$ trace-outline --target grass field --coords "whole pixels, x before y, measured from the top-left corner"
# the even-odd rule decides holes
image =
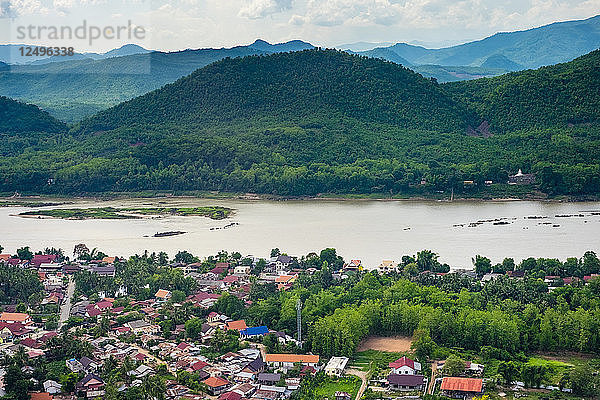
[[[387,367],[388,363],[393,361],[403,356],[403,353],[395,352],[386,352],[374,350],[369,350],[356,353],[351,363],[351,367],[357,369],[361,370],[366,372],[370,370],[380,368],[383,366]]]
[[[333,379],[328,379],[323,383],[315,389],[315,395],[322,399],[327,399],[325,398],[333,399],[336,392],[340,391],[349,393],[354,400],[359,389],[361,384],[361,380],[356,377],[349,376],[335,380]]]

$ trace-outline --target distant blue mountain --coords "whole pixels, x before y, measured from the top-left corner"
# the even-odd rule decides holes
[[[483,67],[487,65],[492,65],[496,68],[502,65],[508,70],[532,68],[569,61],[584,54],[600,48],[600,15],[588,19],[555,23],[548,25],[523,31],[504,33],[498,33],[485,39],[464,44],[440,49],[428,49],[423,47],[400,43],[386,48],[414,65],[435,65]],[[360,53],[369,56],[369,51]]]
[[[20,47],[37,47],[37,46],[18,44],[8,44],[6,45],[0,45],[0,61],[9,64],[27,64],[40,65],[54,62],[75,61],[88,59],[93,60],[98,60],[116,57],[147,53],[152,51],[134,44],[127,44],[115,49],[113,49],[105,53],[76,53],[72,56],[67,57],[61,56],[42,57],[38,56],[27,56],[21,55]]]
[[[312,44],[298,40],[295,40],[283,43],[275,44],[271,44],[263,40],[258,39],[252,44],[247,47],[261,51],[270,52],[281,52],[300,51],[315,48]]]

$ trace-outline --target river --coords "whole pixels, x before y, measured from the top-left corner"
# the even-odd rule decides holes
[[[217,200],[187,198],[127,199],[106,201],[76,200],[71,204],[52,208],[159,206],[186,206],[219,205],[235,209],[235,215],[228,220],[216,221],[201,217],[171,217],[130,220],[71,220],[22,218],[14,215],[32,209],[21,207],[0,207],[0,243],[7,252],[14,253],[18,247],[29,246],[35,251],[48,247],[61,247],[69,256],[76,244],[83,243],[111,255],[127,256],[145,251],[165,251],[172,256],[179,250],[186,250],[203,258],[220,250],[239,251],[244,255],[267,256],[274,246],[291,255],[302,255],[328,247],[334,247],[346,259],[361,259],[366,267],[374,267],[384,259],[400,260],[404,254],[414,254],[421,249],[430,249],[440,254],[440,261],[449,263],[453,268],[471,268],[471,258],[477,254],[485,255],[495,262],[511,256],[517,261],[529,257],[581,257],[586,250],[600,251],[600,216],[591,213],[600,211],[600,203],[560,203],[517,201],[498,202],[370,201],[315,200],[311,201],[271,201]],[[495,225],[491,221],[469,228],[468,223],[505,217],[508,225]],[[159,238],[150,237],[156,232],[185,231],[184,235]],[[554,217],[558,215],[584,213],[583,217]],[[219,229],[231,222],[240,224],[227,229]],[[547,219],[526,219],[527,216],[547,216]]]

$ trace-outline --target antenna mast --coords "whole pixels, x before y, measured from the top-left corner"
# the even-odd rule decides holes
[[[297,314],[297,327],[298,337],[299,347],[302,348],[301,323],[302,325],[301,318],[302,303],[300,299],[298,299],[297,302],[296,306]]]

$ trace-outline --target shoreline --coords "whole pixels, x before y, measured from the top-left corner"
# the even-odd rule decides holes
[[[537,196],[525,197],[504,196],[488,198],[476,197],[459,197],[452,200],[441,196],[425,196],[421,195],[411,196],[388,197],[368,194],[361,195],[347,194],[325,194],[313,196],[284,196],[269,194],[218,192],[193,192],[187,193],[153,192],[112,192],[108,193],[92,193],[73,195],[26,194],[19,197],[12,197],[0,196],[0,207],[24,207],[31,208],[47,206],[34,204],[36,200],[72,201],[77,200],[84,201],[88,200],[111,201],[122,199],[188,199],[211,200],[272,201],[363,201],[392,202],[429,202],[452,203],[475,202],[500,203],[526,201],[550,203],[575,203],[596,202],[600,201],[600,197],[578,198],[570,196],[548,197]],[[66,205],[66,202],[59,205]]]

